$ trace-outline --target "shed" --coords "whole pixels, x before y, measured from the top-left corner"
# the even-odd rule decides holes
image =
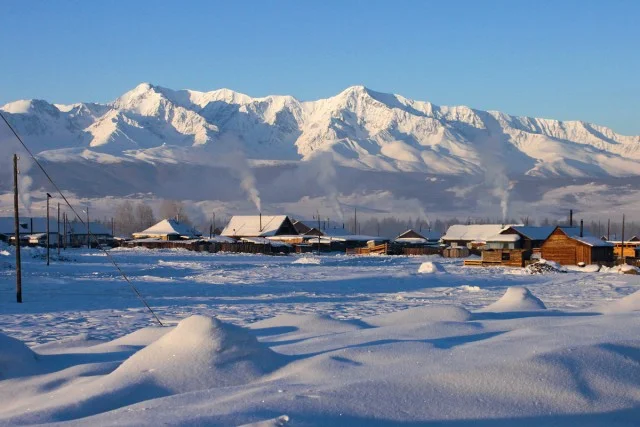
[[[285,215],[252,215],[248,216],[233,216],[222,232],[221,235],[238,239],[245,237],[268,237],[282,235],[294,235],[298,234],[291,220]]]
[[[613,245],[611,243],[602,241],[596,237],[579,232],[575,233],[575,228],[570,228],[556,227],[541,247],[541,255],[545,259],[557,262],[563,265],[576,265],[582,262],[586,264],[608,264],[614,261]]]

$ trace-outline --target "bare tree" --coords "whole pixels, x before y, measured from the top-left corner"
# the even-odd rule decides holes
[[[141,202],[137,204],[135,209],[136,213],[136,224],[139,232],[155,224],[156,222],[152,208],[148,205]]]
[[[179,221],[188,224],[192,224],[186,212],[185,206],[182,202],[173,200],[163,200],[163,202],[161,203],[159,212],[161,217],[164,219],[169,219],[171,218],[179,220]]]

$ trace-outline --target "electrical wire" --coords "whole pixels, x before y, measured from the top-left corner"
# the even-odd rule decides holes
[[[85,226],[87,225],[71,204],[58,186],[53,180],[49,174],[27,146],[23,141],[15,130],[0,111],[0,116],[29,155],[46,177],[79,221]],[[160,326],[164,326],[164,325],[139,291],[122,270],[113,257],[99,242],[96,236],[91,233],[90,229],[87,229],[88,233],[89,239],[94,238],[99,249],[104,252],[113,265],[125,281],[148,310]]]

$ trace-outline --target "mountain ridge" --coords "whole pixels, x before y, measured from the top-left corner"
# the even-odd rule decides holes
[[[640,175],[640,136],[621,135],[606,127],[581,121],[569,121],[515,116],[496,111],[485,111],[464,106],[439,106],[426,101],[413,100],[400,95],[378,92],[362,86],[352,86],[331,97],[312,101],[300,101],[289,95],[272,95],[256,98],[228,89],[209,91],[175,90],[147,83],[142,83],[109,103],[52,104],[42,100],[18,100],[0,107],[28,144],[42,157],[61,162],[60,150],[82,148],[98,154],[89,156],[99,163],[102,153],[111,159],[147,160],[151,149],[154,161],[177,161],[170,155],[176,151],[204,150],[213,153],[239,147],[248,159],[279,161],[305,161],[325,153],[342,166],[371,170],[403,172],[419,172],[436,175],[485,174],[492,169],[500,169],[510,177],[616,177]],[[70,150],[71,161],[78,150]],[[163,150],[166,158],[156,154]],[[184,162],[190,156],[179,156]]]

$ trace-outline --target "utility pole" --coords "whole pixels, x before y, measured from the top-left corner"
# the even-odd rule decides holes
[[[15,242],[16,276],[16,291],[17,303],[22,303],[22,292],[21,269],[20,244],[20,232],[19,209],[18,182],[18,156],[14,153],[13,160],[14,195],[14,222]]]
[[[358,208],[354,207],[354,234],[358,234],[357,227],[357,209]]]
[[[321,232],[321,222],[320,218],[319,211],[317,211],[318,229],[318,246],[317,253],[319,256],[320,252]]]
[[[86,225],[87,233],[87,248],[90,249],[90,234],[89,215],[89,207],[87,204],[86,213],[86,219],[87,223]]]
[[[622,217],[622,221],[621,240],[621,256],[622,262],[624,265],[625,261],[624,250],[625,244],[624,246],[625,230],[625,216],[623,213]]]
[[[57,206],[57,251],[58,257],[60,254],[60,247],[61,243],[60,234],[60,204],[58,201]]]
[[[115,218],[111,217],[111,225],[112,237],[115,237],[115,226],[114,219]]]
[[[66,250],[67,244],[67,223],[66,212],[63,212],[63,235],[62,237],[63,249]]]
[[[50,199],[52,196],[48,193],[46,193],[46,247],[47,251],[46,260],[46,265],[49,266],[50,264],[50,231],[49,218],[50,220],[49,203]]]

